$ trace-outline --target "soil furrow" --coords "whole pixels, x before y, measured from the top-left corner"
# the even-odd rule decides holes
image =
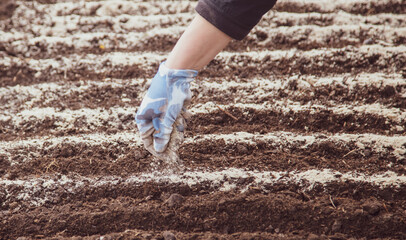
[[[199,102],[239,102],[259,104],[272,100],[282,101],[286,99],[300,102],[304,105],[310,102],[315,105],[325,105],[333,108],[336,104],[361,105],[379,103],[388,107],[406,109],[406,83],[400,74],[385,75],[381,74],[362,74],[353,77],[347,75],[318,78],[311,76],[295,76],[285,79],[251,79],[244,81],[237,79],[230,81],[223,81],[223,79],[210,78],[198,79],[192,86],[192,90],[195,100]],[[0,109],[10,113],[17,113],[27,109],[52,107],[58,109],[66,109],[77,110],[83,108],[95,109],[101,105],[105,108],[137,106],[150,83],[144,79],[131,79],[127,80],[113,79],[105,79],[100,81],[53,82],[22,86],[6,87],[0,88]]]
[[[60,110],[65,109],[78,110],[84,108],[95,109],[101,106],[105,108],[139,106],[141,98],[140,95],[144,95],[146,88],[139,86],[147,80],[142,79],[116,80],[118,79],[106,79],[103,81],[89,81],[63,82],[41,83],[28,86],[18,86],[4,88],[0,88],[0,110],[11,113],[17,113],[27,109],[52,107]]]
[[[0,180],[1,189],[0,196],[2,200],[1,210],[16,209],[16,202],[20,208],[29,208],[35,206],[47,206],[70,203],[82,200],[92,201],[102,198],[128,197],[140,199],[153,196],[157,197],[158,192],[164,193],[176,191],[185,196],[199,195],[217,191],[226,192],[245,192],[256,188],[265,193],[282,191],[288,189],[293,189],[308,194],[313,197],[325,191],[347,197],[359,199],[369,197],[365,192],[377,191],[374,196],[389,200],[404,200],[406,196],[401,194],[405,192],[404,186],[406,182],[405,176],[400,176],[390,171],[380,174],[367,175],[357,172],[350,172],[344,173],[329,169],[288,172],[268,171],[257,172],[234,168],[220,171],[187,171],[179,175],[174,174],[168,175],[145,174],[133,175],[127,177],[111,176],[93,176],[92,178],[80,176],[70,177],[58,174],[44,175],[35,179]],[[354,192],[349,191],[340,193],[340,189],[353,188],[357,183],[362,191]],[[156,188],[148,191],[144,188]]]
[[[397,133],[404,134],[406,127],[404,121],[397,124],[386,117],[381,117],[371,113],[345,114],[334,113],[334,110],[324,110],[320,109],[316,114],[309,110],[305,110],[296,112],[292,111],[285,112],[278,109],[262,110],[248,106],[241,108],[236,105],[220,106],[233,116],[238,118],[238,120],[234,120],[222,110],[217,110],[207,113],[193,114],[188,130],[196,134],[231,133],[243,129],[248,132],[255,133],[255,132],[264,133],[276,131],[313,132],[331,132],[336,133],[340,132],[353,133],[369,133],[390,134]]]
[[[44,12],[40,15],[29,7],[19,7],[14,17],[5,21],[2,25],[0,21],[0,28],[7,33],[10,28],[19,33],[14,37],[21,38],[22,34],[32,38],[41,36],[58,37],[64,37],[73,35],[81,35],[87,33],[101,34],[106,33],[127,34],[133,32],[142,33],[146,34],[147,31],[162,29],[172,26],[183,29],[191,20],[195,16],[189,13],[172,15],[140,16],[125,15],[117,16],[108,16],[104,15],[88,17],[76,15],[65,16],[51,15]],[[32,18],[33,23],[28,26],[18,21],[22,15],[27,15],[26,18]]]
[[[265,101],[259,104],[241,103],[229,103],[225,101],[223,102],[220,101],[216,103],[210,102],[195,103],[193,107],[189,109],[194,113],[202,113],[204,114],[223,109],[230,108],[242,111],[242,114],[238,112],[237,116],[250,115],[244,110],[255,110],[259,112],[278,112],[286,114],[297,113],[309,114],[318,116],[318,114],[323,115],[323,112],[331,112],[331,114],[348,116],[355,115],[371,115],[380,118],[384,118],[395,123],[391,128],[397,128],[396,125],[402,126],[406,118],[406,114],[405,110],[392,107],[387,107],[377,103],[361,105],[362,104],[352,104],[348,105],[336,103],[330,106],[328,103],[325,105],[319,105],[311,103],[307,104],[303,104],[300,102],[295,102],[290,100],[278,101],[269,99],[269,101]],[[237,121],[238,117],[232,119]],[[403,131],[400,127],[398,131]],[[248,117],[254,117],[252,115]]]
[[[28,137],[46,135],[51,134],[55,136],[66,136],[74,134],[103,132],[108,133],[115,133],[122,130],[132,130],[136,129],[135,119],[136,107],[125,108],[115,107],[107,109],[101,108],[94,109],[82,108],[78,110],[65,110],[48,107],[49,108],[36,108],[29,110],[25,110],[14,116],[0,116],[1,130],[0,136],[2,140],[20,139]]]
[[[64,37],[69,36],[73,34],[78,35],[85,33],[109,33],[113,31],[118,34],[137,32],[144,32],[170,26],[175,26],[179,28],[185,27],[192,19],[196,14],[192,12],[179,13],[175,15],[168,14],[150,15],[145,16],[124,14],[111,16],[101,13],[95,16],[85,16],[72,14],[67,16],[61,16],[57,13],[42,12],[38,17],[38,10],[34,11],[31,6],[20,6],[15,17],[6,21],[6,23],[0,24],[0,29],[7,30],[13,28],[14,31],[21,31],[32,37],[43,35],[45,36]],[[350,14],[343,12],[322,14],[324,13],[310,13],[302,14],[282,12],[273,12],[265,15],[263,19],[256,28],[261,28],[266,27],[268,31],[281,26],[290,27],[294,26],[309,27],[340,25],[344,30],[346,26],[351,27],[354,23],[358,23],[360,27],[368,28],[368,26],[377,28],[385,26],[389,31],[393,28],[399,28],[406,27],[406,22],[403,15],[387,14],[383,14],[368,16],[363,16]],[[26,18],[36,20],[29,26],[25,26],[17,20],[23,16]],[[41,18],[40,22],[36,18]],[[32,31],[34,27],[36,31]]]
[[[184,232],[198,232],[209,231],[219,233],[250,232],[279,232],[284,233],[297,232],[303,235],[311,233],[333,235],[337,234],[345,239],[349,236],[370,238],[387,237],[394,239],[400,239],[405,237],[405,207],[401,200],[385,200],[373,198],[358,200],[324,193],[320,196],[310,199],[297,190],[263,194],[254,189],[245,193],[216,193],[186,197],[179,197],[180,202],[173,206],[159,196],[154,196],[141,199],[136,199],[128,197],[106,198],[101,198],[93,202],[82,201],[58,205],[51,208],[39,207],[27,211],[3,212],[8,221],[0,222],[0,233],[8,238],[24,235],[33,237],[38,234],[45,236],[51,236],[63,232],[63,236],[105,234],[135,228],[147,230],[172,230]]]
[[[211,102],[191,108],[191,112],[195,113],[192,117],[188,129],[197,134],[220,133],[228,133],[244,129],[248,132],[258,132],[265,133],[275,131],[322,132],[372,133],[387,134],[404,133],[406,128],[406,111],[396,108],[386,108],[376,104],[371,105],[351,106],[342,105],[330,108],[322,105],[302,105],[297,102],[280,102],[275,101],[262,104],[242,104],[218,105]],[[107,109],[101,108],[94,109],[82,108],[77,110],[49,108],[35,108],[15,114],[0,114],[0,133],[1,139],[6,140],[24,139],[29,137],[46,135],[63,136],[75,134],[102,132],[109,133],[114,133],[124,130],[132,130],[136,129],[134,118],[137,108],[133,107],[124,108],[116,107]],[[238,118],[233,120],[225,111],[219,110],[219,106]]]
[[[406,3],[401,0],[396,0],[378,1],[380,0],[367,1],[363,0],[359,1],[349,1],[343,0],[331,2],[332,1],[322,1],[314,0],[310,1],[291,0],[287,1],[279,1],[272,10],[278,11],[289,12],[301,13],[314,12],[326,13],[340,11],[345,11],[354,14],[368,15],[371,14],[385,13],[406,14]]]
[[[70,2],[61,2],[50,0],[39,0],[41,1],[36,1],[38,10],[50,13],[51,15],[66,16],[74,15],[91,16],[116,16],[124,14],[133,15],[149,16],[154,15],[166,15],[188,13],[192,13],[197,2],[191,1],[151,1],[147,2],[143,1],[118,1],[114,0],[102,1]],[[48,1],[55,4],[49,5]],[[37,4],[39,3],[46,3],[44,4]]]
[[[145,16],[124,14],[116,16],[111,16],[104,14],[92,16],[83,16],[75,14],[71,14],[67,16],[60,16],[60,13],[56,13],[54,8],[49,9],[33,10],[34,6],[23,6],[19,7],[15,17],[6,21],[0,22],[0,29],[4,30],[3,35],[3,39],[18,40],[24,39],[23,36],[32,38],[41,34],[45,36],[64,37],[69,37],[73,34],[78,35],[91,32],[96,33],[106,32],[111,33],[113,29],[115,34],[125,33],[130,34],[135,31],[154,31],[171,26],[183,29],[187,24],[194,17],[195,13],[191,12],[179,13],[175,15],[162,14]],[[311,25],[314,26],[325,26],[339,25],[343,28],[357,23],[361,26],[384,26],[389,29],[406,27],[406,22],[403,15],[391,14],[381,14],[364,16],[345,13],[343,11],[334,13],[319,13],[315,12],[302,14],[298,13],[280,12],[273,12],[266,14],[256,27],[262,28],[265,27],[270,31],[277,27],[283,26],[287,27]],[[20,23],[22,17],[31,21],[30,27]],[[83,6],[80,6],[80,10],[84,10]],[[37,12],[42,10],[42,15]],[[13,28],[13,33],[8,31]],[[37,31],[32,31],[33,27]]]
[[[379,135],[367,134],[362,135],[342,134],[329,136],[321,134],[311,135],[298,135],[291,133],[277,132],[265,135],[244,133],[205,135],[188,138],[180,150],[180,157],[184,160],[184,167],[191,169],[207,168],[220,169],[234,167],[244,167],[256,170],[298,170],[328,168],[337,169],[341,171],[355,171],[370,173],[382,172],[389,170],[402,174],[406,174],[406,169],[403,165],[406,159],[406,137],[399,136],[389,137]],[[47,173],[75,173],[87,176],[97,174],[129,175],[135,172],[152,171],[164,168],[166,164],[153,159],[143,147],[137,133],[121,133],[113,135],[104,135],[98,134],[69,137],[35,139],[23,141],[7,142],[2,142],[0,154],[2,168],[0,175],[10,178]]]
[[[208,66],[208,67],[200,72],[200,76],[215,76],[222,77],[231,75],[237,77],[244,78],[248,78],[256,76],[277,75],[306,74],[312,74],[318,76],[326,76],[326,73],[333,74],[340,74],[350,72],[356,74],[363,72],[399,72],[406,65],[406,55],[403,51],[405,47],[384,47],[377,45],[363,46],[358,48],[350,47],[335,49],[320,49],[308,51],[291,50],[283,51],[263,51],[235,54],[228,51],[218,55]]]
[[[272,12],[265,14],[262,19],[257,26],[262,27],[294,26],[314,25],[317,26],[344,25],[353,25],[354,23],[365,24],[380,25],[384,25],[390,27],[406,27],[406,19],[404,19],[404,15],[400,14],[387,13],[362,15],[356,14],[351,14],[347,12],[341,11],[329,13],[314,12],[304,13],[280,12],[276,11],[272,11]]]
[[[197,82],[197,87],[192,89],[195,97],[195,101],[202,103],[208,102],[225,103],[248,103],[262,104],[265,102],[277,100],[278,101],[291,100],[300,102],[303,105],[309,104],[333,107],[344,103],[350,105],[360,105],[378,103],[388,106],[404,109],[406,108],[406,82],[401,76],[397,80],[396,78],[386,81],[374,74],[359,75],[361,76],[345,77],[347,76],[335,77],[331,76],[324,78],[315,78],[312,76],[294,76],[287,79],[272,78],[270,79],[251,79],[236,82],[232,80],[226,81],[222,79],[204,79]]]
[[[127,229],[122,232],[114,232],[100,235],[100,234],[85,236],[76,236],[70,237],[62,236],[62,234],[57,234],[51,237],[46,237],[43,239],[49,240],[53,240],[56,238],[61,240],[65,240],[74,238],[78,238],[86,240],[105,239],[121,239],[125,240],[144,239],[164,239],[164,237],[168,237],[175,236],[177,239],[182,240],[197,239],[201,240],[208,239],[232,239],[238,240],[242,239],[246,240],[251,239],[262,239],[285,240],[300,240],[304,237],[298,237],[298,232],[292,233],[251,232],[238,232],[230,234],[224,233],[202,232],[181,232],[170,230],[172,231],[139,230],[141,229]],[[320,235],[314,234],[303,234],[312,237],[328,238],[325,234]]]
[[[258,51],[261,49],[285,49],[296,48],[302,50],[307,50],[323,48],[340,48],[348,46],[359,46],[378,43],[386,46],[397,45],[401,45],[406,44],[406,39],[403,37],[406,33],[406,28],[389,28],[385,26],[365,25],[360,24],[356,25],[335,25],[323,27],[315,26],[296,26],[280,27],[269,29],[269,27],[256,27],[249,36],[242,41],[235,41],[227,48],[236,51],[243,51],[248,49],[252,51]]]
[[[193,13],[195,3],[188,1],[178,1],[174,2],[156,1],[150,2],[118,1],[82,2],[75,2],[59,3],[50,5],[44,4],[40,1],[33,1],[25,2],[19,1],[18,6],[11,19],[5,20],[5,24],[0,24],[1,28],[6,29],[20,30],[24,29],[33,34],[44,33],[41,31],[35,33],[35,31],[31,31],[24,25],[24,21],[29,20],[33,26],[42,24],[46,26],[50,25],[52,27],[52,23],[58,22],[58,18],[64,20],[70,18],[75,19],[78,15],[84,19],[91,18],[104,17],[108,20],[112,20],[111,16],[120,19],[126,16],[130,17],[134,16],[141,18],[150,17],[152,23],[154,18],[172,18],[181,20],[182,14],[187,13]],[[63,29],[69,27],[61,25]],[[125,23],[125,20],[120,21]]]
[[[143,32],[174,26],[183,29],[192,19],[196,13],[188,12],[174,15],[167,15],[167,14],[151,16],[128,15],[110,16],[103,14],[99,16],[84,16],[78,15],[60,16],[57,14],[43,13],[44,16],[50,16],[53,18],[44,18],[39,24],[35,24],[30,25],[37,30],[33,33],[27,26],[22,25],[15,19],[8,20],[6,24],[0,25],[0,29],[8,29],[14,26],[14,30],[22,31],[31,37],[42,35],[65,37],[72,35],[72,34],[79,35],[90,32],[95,33],[110,33],[113,29],[115,34],[128,34],[134,32]],[[369,16],[363,16],[350,14],[343,12],[322,14],[324,13],[308,13],[304,14],[281,12],[272,12],[264,16],[262,21],[258,24],[256,28],[266,28],[270,31],[277,27],[283,26],[287,27],[298,26],[302,26],[311,25],[307,27],[325,26],[323,27],[338,25],[345,30],[347,25],[349,28],[355,22],[364,28],[373,27],[378,28],[384,26],[390,31],[393,28],[399,28],[406,27],[406,22],[403,15],[387,14],[381,14]],[[30,7],[26,8],[20,7],[21,14],[26,14],[28,18],[38,18],[30,12]]]
[[[120,14],[141,15],[172,14],[187,12],[193,12],[196,1],[178,1],[174,3],[167,1],[140,2],[126,1],[106,1],[100,2],[90,1],[85,3],[79,4],[72,1],[48,0],[40,0],[36,3],[49,4],[53,5],[43,5],[37,4],[37,8],[44,11],[49,11],[54,14],[65,15],[69,15],[76,14],[86,16],[92,16],[96,14],[116,15]],[[354,14],[367,15],[383,13],[387,13],[406,14],[406,5],[400,0],[394,0],[380,1],[376,0],[372,1],[363,0],[359,1],[344,1],[346,0],[332,2],[330,1],[309,1],[292,0],[288,1],[279,1],[273,9],[275,11],[298,13],[306,13],[317,12],[326,13],[344,11]],[[22,1],[23,5],[28,3],[26,1]]]
[[[265,51],[245,53],[225,52],[221,53],[204,69],[199,74],[203,77],[223,77],[227,79],[238,77],[245,79],[250,78],[276,75],[277,76],[297,74],[312,74],[318,76],[327,76],[333,74],[344,74],[350,72],[354,74],[365,72],[400,73],[406,64],[405,46],[393,47],[385,47],[378,45],[356,47],[350,47],[335,49],[326,49],[306,51],[295,50]],[[46,81],[50,79],[56,80],[73,80],[84,79],[125,78],[150,77],[154,74],[159,63],[165,59],[165,53],[131,53],[114,52],[101,55],[88,54],[84,56],[74,55],[52,59],[28,60],[5,56],[0,64],[0,87],[20,84],[24,85]]]
[[[70,35],[66,37],[44,36],[29,38],[24,38],[26,34],[18,35],[17,39],[14,39],[16,35],[4,33],[11,38],[5,38],[0,44],[0,49],[10,56],[29,57],[37,59],[44,58],[52,58],[56,55],[79,54],[94,54],[101,55],[115,51],[120,52],[157,51],[170,51],[185,28],[181,27],[170,27],[166,28],[162,28],[145,32],[115,33],[108,32],[104,33],[86,33],[75,35]]]
[[[23,34],[16,39],[14,34],[8,34],[0,44],[0,48],[10,56],[29,57],[37,59],[42,58],[51,58],[56,55],[77,54],[85,53],[102,55],[109,52],[116,51],[128,52],[145,51],[170,51],[185,28],[174,26],[167,28],[162,28],[158,30],[151,30],[147,33],[137,32],[121,33],[119,30],[111,34],[111,30],[104,32],[73,34],[68,37],[54,37],[56,36],[29,38]],[[296,48],[302,50],[308,50],[322,48],[340,48],[348,46],[359,46],[377,43],[388,45],[399,45],[406,44],[406,39],[403,37],[406,33],[406,28],[369,25],[335,25],[326,27],[310,26],[274,27],[257,27],[242,41],[233,41],[225,50],[232,51],[244,52],[248,49],[251,51],[258,51],[262,49],[275,50]]]

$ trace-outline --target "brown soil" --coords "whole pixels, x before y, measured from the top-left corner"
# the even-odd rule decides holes
[[[364,3],[354,3],[354,4],[349,12],[355,14],[369,15],[374,14],[384,13],[388,13],[405,14],[406,12],[406,3],[402,1],[393,0],[391,1],[380,2]],[[284,2],[280,1],[275,5],[274,10],[279,11],[295,12],[299,13],[316,12],[327,12],[320,8],[316,5],[312,4],[300,4],[288,2]],[[343,9],[335,9],[335,11],[341,10]]]
[[[243,129],[247,132],[264,134],[275,131],[291,131],[304,133],[318,131],[325,133],[364,133],[393,134],[401,134],[405,133],[406,123],[402,123],[398,124],[383,117],[369,114],[355,115],[356,114],[342,115],[335,114],[330,111],[323,110],[315,114],[308,111],[284,113],[277,110],[260,111],[253,109],[249,109],[229,108],[227,111],[233,115],[239,117],[237,121],[231,118],[226,114],[219,110],[209,114],[195,114],[191,120],[189,127],[190,131],[196,134],[204,134],[227,133],[237,132]],[[10,120],[0,121],[0,137],[7,141],[30,138],[34,136],[42,136],[53,135],[59,137],[80,134],[88,134],[98,132],[105,132],[110,134],[125,130],[133,130],[135,126],[134,120],[136,116],[133,114],[123,114],[117,117],[113,116],[111,118],[104,120],[102,125],[94,125],[86,120],[86,116],[77,119],[71,128],[62,128],[58,127],[58,122],[64,121],[56,118],[51,118],[39,119],[33,117],[29,120],[25,121],[20,125],[16,125]],[[401,131],[391,126],[398,125],[404,127]]]
[[[383,200],[370,196],[366,198],[357,199],[333,195],[334,207],[328,194],[304,195],[299,192],[288,190],[280,190],[273,193],[264,194],[254,189],[243,194],[239,193],[216,193],[185,196],[183,203],[176,207],[169,207],[165,201],[168,196],[159,191],[157,196],[151,195],[144,198],[139,198],[120,196],[105,198],[99,196],[93,200],[78,200],[71,202],[57,204],[52,207],[37,207],[24,212],[20,211],[11,215],[6,213],[7,221],[1,225],[0,233],[7,238],[15,237],[14,230],[19,228],[19,234],[29,236],[45,236],[60,235],[65,237],[78,235],[85,236],[99,234],[103,235],[113,232],[121,232],[133,226],[143,230],[163,231],[172,229],[189,233],[210,231],[214,233],[231,234],[241,232],[287,233],[304,236],[309,232],[318,235],[339,235],[342,240],[350,236],[372,238],[381,237],[402,238],[406,237],[404,230],[406,226],[404,219],[404,201]],[[75,211],[74,215],[66,214],[71,211]],[[151,194],[150,189],[143,189]]]
[[[368,147],[361,151],[352,143],[347,144],[340,142],[335,142],[327,140],[314,143],[303,149],[301,143],[292,143],[282,147],[275,143],[263,141],[253,145],[238,143],[226,144],[223,139],[185,144],[180,150],[181,159],[188,159],[184,163],[185,167],[192,170],[204,168],[213,169],[223,169],[233,167],[255,170],[282,171],[290,171],[316,169],[335,169],[342,172],[355,171],[372,174],[385,172],[389,170],[401,174],[406,174],[406,170],[402,165],[406,162],[397,160],[390,148],[387,152],[377,152]],[[90,146],[85,143],[62,143],[50,148],[46,148],[47,142],[37,147],[20,147],[7,151],[13,156],[11,160],[20,164],[11,165],[5,160],[1,163],[2,169],[0,176],[5,176],[9,179],[14,179],[30,175],[32,176],[51,173],[67,174],[74,173],[84,176],[103,175],[128,176],[140,172],[147,172],[156,170],[150,164],[155,161],[147,151],[140,147],[134,147],[131,142],[105,142],[99,146]],[[32,160],[24,161],[29,156]]]
[[[228,183],[236,186],[233,190],[223,191],[218,185],[203,181],[193,185],[163,181],[132,182],[127,180],[144,173],[160,173],[167,169],[167,165],[154,159],[144,148],[123,140],[102,141],[96,144],[64,141],[52,147],[51,142],[56,137],[98,133],[107,137],[120,132],[136,132],[134,113],[113,116],[96,126],[82,118],[75,119],[73,127],[64,129],[57,124],[62,120],[52,116],[43,120],[27,119],[20,125],[0,117],[0,138],[5,148],[0,151],[0,239],[175,239],[266,239],[406,239],[406,183],[395,185],[383,185],[379,183],[344,181],[338,173],[336,181],[314,185],[304,180],[300,182],[279,181],[275,184],[256,182],[250,177],[232,177],[221,180],[219,184]],[[231,107],[225,110],[239,119],[235,121],[223,111],[195,114],[189,121],[186,139],[197,138],[183,145],[178,153],[188,171],[212,170],[217,171],[235,168],[257,171],[284,171],[283,180],[300,171],[331,169],[340,173],[357,172],[369,176],[390,171],[399,176],[406,176],[405,155],[391,147],[376,149],[367,144],[361,149],[353,142],[333,141],[327,137],[341,133],[405,136],[406,123],[395,122],[390,117],[370,114],[354,114],[342,115],[327,111],[281,112],[277,109],[261,110]],[[361,53],[358,49],[369,36],[366,29],[346,40],[338,33],[330,36],[328,41],[321,43],[310,42],[306,33],[299,41],[283,34],[270,38],[266,32],[254,31],[243,41],[231,43],[226,50],[237,53],[231,60],[216,59],[198,74],[213,81],[229,81],[246,82],[253,78],[287,79],[293,75],[333,76],[350,73],[354,78],[360,73],[400,73],[405,76],[406,55],[402,53],[377,54]],[[154,74],[159,63],[153,63],[147,69],[137,65],[113,67],[109,61],[104,62],[101,68],[79,62],[69,71],[50,67],[38,73],[28,65],[29,58],[38,59],[67,57],[71,54],[103,54],[116,51],[136,52],[169,51],[176,41],[176,37],[165,35],[147,39],[126,50],[117,46],[103,50],[99,48],[79,49],[62,43],[51,50],[46,44],[29,45],[27,40],[21,41],[33,55],[27,58],[24,51],[9,42],[0,42],[0,57],[13,57],[11,65],[0,61],[0,90],[19,85],[28,86],[39,83],[69,83],[81,88],[82,80],[98,82],[110,77],[121,79],[140,78],[140,83],[117,87],[96,85],[79,92],[60,93],[51,101],[45,96],[29,106],[41,108],[50,107],[58,110],[103,109],[108,113],[112,107],[136,107],[146,87],[146,79]],[[252,99],[248,102],[257,104],[288,100],[331,107],[336,104],[357,105],[378,103],[402,111],[406,110],[405,83],[394,86],[358,86],[353,89],[337,85],[313,87],[299,95],[286,93],[300,91],[297,81],[290,81],[287,89],[276,91],[272,97]],[[246,132],[259,136],[280,131],[302,135],[324,135],[306,146],[304,141],[279,143],[252,139],[256,144],[248,144],[241,141],[230,143],[215,139],[198,139],[198,135]],[[367,15],[382,13],[406,14],[406,5],[402,2],[391,1],[371,4],[355,4],[349,13]],[[237,96],[240,89],[232,87],[226,91],[213,89],[201,98],[193,98],[193,104],[210,102],[229,105],[251,94],[248,88],[242,96]],[[0,6],[0,30],[31,32],[16,19],[10,18],[17,7],[12,1],[1,1]],[[288,49],[298,49],[293,57],[273,59],[269,56],[259,59],[243,55],[245,51]],[[294,12],[323,12],[316,5],[308,4],[302,5],[281,2],[276,5],[275,10]],[[11,107],[12,96],[1,96],[0,100],[1,110],[11,115],[26,109],[25,100]],[[305,56],[304,51],[324,48],[344,48],[330,55],[324,54],[310,58]],[[305,25],[331,26],[332,20],[322,16],[318,18],[302,20]],[[6,144],[28,139],[38,139],[38,145],[11,146]],[[110,27],[110,22],[84,25],[95,32]],[[405,39],[400,36],[389,41],[395,45],[406,44]],[[44,19],[46,13],[36,10],[35,20]],[[61,0],[36,0],[37,3],[52,4]],[[127,14],[143,15],[145,11],[141,8]],[[293,25],[288,20],[277,25],[288,27]],[[73,191],[72,185],[80,182],[85,183]],[[94,39],[95,46],[107,38]],[[160,14],[175,13],[164,8]],[[110,182],[103,180],[110,177],[119,180]],[[53,185],[40,179],[53,179]],[[79,7],[67,15],[79,13]],[[130,102],[121,100],[124,93]],[[194,92],[195,96],[202,95],[199,89]],[[41,143],[42,136],[51,139]],[[126,40],[117,38],[118,44]],[[93,16],[98,6],[88,16]],[[40,33],[29,32],[35,37]],[[21,1],[22,5],[33,1]],[[66,178],[74,179],[70,184]],[[183,11],[193,11],[186,7]]]
[[[227,133],[234,132],[243,129],[248,132],[255,132],[264,133],[285,130],[303,132],[312,132],[316,131],[337,133],[341,132],[354,133],[360,133],[373,132],[386,134],[386,131],[392,132],[389,127],[395,123],[391,122],[385,122],[384,118],[369,114],[361,115],[337,115],[327,110],[323,110],[315,114],[310,113],[309,111],[284,113],[270,110],[266,111],[260,111],[252,109],[241,109],[232,107],[228,109],[231,114],[240,118],[236,121],[221,111],[214,112],[213,114],[200,114],[193,117],[190,126],[191,131],[200,134],[219,133],[217,132]]]
[[[16,5],[13,0],[2,0],[0,3],[0,20],[3,20],[11,17],[14,11],[17,7],[17,3]]]
[[[349,39],[345,36],[341,36],[336,33],[326,37],[326,41],[321,43],[314,42],[308,38],[312,31],[304,33],[300,39],[292,39],[292,37],[281,34],[270,37],[265,33],[261,31],[255,31],[249,36],[240,41],[233,41],[226,47],[226,51],[244,52],[248,49],[251,51],[258,51],[262,49],[275,50],[285,50],[293,48],[306,51],[307,50],[325,48],[342,48],[348,46],[360,47],[366,39],[374,39],[374,41],[387,41],[387,39],[381,39],[375,35],[370,35],[367,28],[364,32],[360,32],[359,36]],[[111,52],[126,52],[149,51],[161,51],[159,52],[169,51],[173,48],[177,40],[177,36],[171,35],[164,35],[160,36],[154,36],[146,39],[141,43],[134,43],[134,45],[124,48],[120,47],[119,44],[127,40],[123,37],[112,39],[100,37],[93,39],[94,47],[76,49],[66,43],[60,43],[51,49],[44,43],[31,44],[27,42],[29,56],[34,59],[51,58],[55,55],[82,54],[84,53],[95,54],[103,54]],[[12,42],[1,42],[0,49],[11,56],[24,57],[28,51],[22,51],[13,47]],[[406,44],[406,39],[399,37],[392,42],[395,46]],[[100,42],[105,42],[109,42],[109,49],[99,49]],[[163,42],[168,44],[162,44]]]
[[[128,44],[125,37],[110,38],[106,36],[101,36],[95,37],[92,41],[93,47],[77,49],[66,43],[62,42],[57,44],[51,49],[43,42],[32,44],[26,40],[22,40],[24,44],[28,46],[28,51],[23,51],[13,45],[13,42],[0,42],[0,50],[11,56],[17,56],[23,58],[28,54],[30,58],[36,59],[51,58],[56,55],[83,54],[83,53],[96,54],[103,54],[111,52],[119,52],[156,51],[162,52],[169,51],[173,48],[177,40],[178,36],[174,35],[164,35],[147,37],[141,42],[134,43],[128,47],[124,48],[120,47],[120,43]],[[271,37],[266,33],[260,30],[255,30],[248,36],[241,41],[233,41],[224,49],[227,51],[246,52],[248,48],[251,51],[259,51],[263,49],[274,50],[285,50],[293,48],[306,51],[308,50],[324,48],[342,48],[348,46],[358,47],[364,45],[364,41],[372,38],[374,43],[381,41],[390,43],[396,46],[406,44],[406,38],[399,36],[391,41],[376,34],[371,34],[369,29],[362,29],[357,35],[350,38],[339,32],[334,32],[329,36],[325,37],[326,40],[322,42],[314,42],[308,38],[312,31],[307,31],[303,33],[300,39],[295,39],[288,35],[281,33]],[[108,42],[110,47],[106,49],[100,49],[99,44]],[[294,24],[284,23],[278,23],[282,26],[291,26]],[[309,21],[305,24],[313,25],[313,21]],[[323,21],[326,26],[331,25]]]
[[[229,79],[238,77],[244,79],[265,76],[274,76],[281,77],[285,76],[311,74],[317,76],[328,76],[332,74],[340,74],[352,72],[355,75],[364,72],[401,72],[406,64],[406,55],[395,53],[386,56],[379,54],[361,53],[357,53],[357,58],[352,56],[358,49],[349,47],[340,51],[334,52],[332,56],[318,56],[314,58],[303,56],[303,52],[299,51],[294,56],[278,59],[271,59],[270,55],[260,59],[254,59],[250,56],[238,55],[230,59],[231,63],[227,63],[221,59],[214,59],[207,67],[200,71],[199,76],[202,77],[212,78],[212,77]],[[150,67],[146,69],[136,65],[126,65],[112,69],[111,62],[105,60],[102,73],[96,73],[91,66],[86,66],[84,63],[78,62],[74,69],[67,71],[60,69],[45,69],[39,77],[33,76],[37,71],[33,69],[26,63],[12,63],[11,66],[0,64],[0,87],[9,86],[14,86],[18,84],[27,85],[41,82],[58,81],[69,79],[73,81],[84,79],[105,79],[105,77],[126,79],[131,78],[142,78],[146,76],[153,76],[158,63],[153,63]],[[323,61],[322,65],[318,64]]]

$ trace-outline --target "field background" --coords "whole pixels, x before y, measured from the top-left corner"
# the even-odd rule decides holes
[[[193,114],[180,154],[186,172],[169,174],[167,165],[154,159],[142,146],[134,122],[134,116],[151,78],[180,35],[194,16],[195,1],[90,1],[56,0],[10,1],[2,0],[0,4],[0,239],[53,238],[79,239],[169,239],[173,236],[182,239],[406,239],[406,2],[402,0],[354,0],[348,1],[280,0],[244,40],[233,42],[201,72],[192,87],[194,96],[190,109]]]

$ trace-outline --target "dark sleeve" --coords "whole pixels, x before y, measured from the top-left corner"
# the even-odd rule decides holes
[[[272,8],[275,4],[277,0],[199,0],[196,9],[197,13],[227,35],[237,40],[242,40],[260,20],[262,16]]]

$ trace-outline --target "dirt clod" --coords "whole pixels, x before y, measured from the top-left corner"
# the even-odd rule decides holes
[[[237,144],[237,149],[238,153],[243,154],[245,154],[248,150],[248,149],[245,145],[241,144],[239,144],[238,146]]]
[[[310,233],[307,238],[307,240],[318,240],[321,238],[317,235],[312,233]]]
[[[113,239],[112,236],[108,235],[104,235],[106,236],[101,236],[99,240],[112,240]]]
[[[374,43],[375,42],[374,39],[370,38],[369,38],[365,40],[364,40],[363,44],[368,45],[370,45]]]
[[[169,207],[179,207],[184,201],[184,197],[182,195],[175,193],[176,194],[172,194],[167,200],[168,201],[166,201]]]
[[[373,216],[378,215],[381,209],[381,204],[380,204],[376,202],[368,202],[363,205],[363,210],[367,212],[369,212],[367,213]]]
[[[176,240],[176,238],[174,234],[172,232],[168,231],[164,231],[162,235],[163,235],[164,239],[165,240]]]
[[[332,232],[339,232],[342,226],[342,225],[341,221],[338,220],[334,221],[334,222],[332,226]]]
[[[10,18],[12,15],[17,6],[17,4],[15,4],[13,0],[3,0],[1,1],[0,2],[0,20],[7,19],[5,18]]]

